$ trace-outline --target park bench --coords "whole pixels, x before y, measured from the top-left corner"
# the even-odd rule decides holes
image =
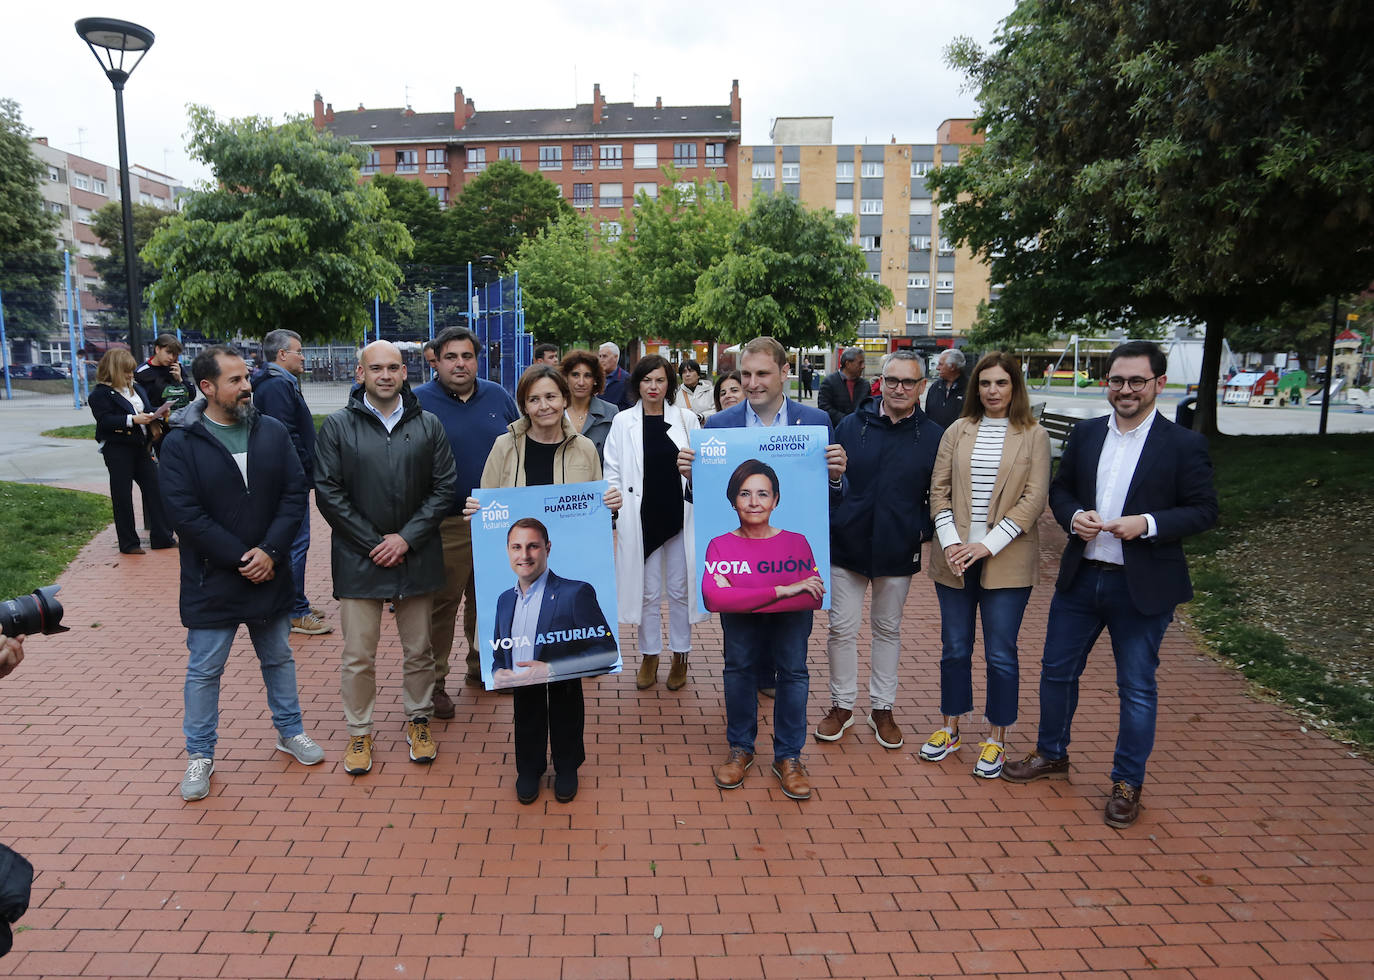
[[[1062,445],[1066,444],[1073,427],[1083,419],[1072,416],[1043,411],[1039,415],[1039,422],[1046,430],[1052,440],[1058,440]]]

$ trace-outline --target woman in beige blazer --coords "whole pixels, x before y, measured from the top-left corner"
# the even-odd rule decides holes
[[[962,416],[944,433],[933,470],[930,499],[937,537],[929,565],[942,613],[941,706],[943,722],[921,749],[921,758],[938,762],[960,747],[959,717],[973,711],[972,660],[976,615],[981,611],[987,674],[985,713],[992,730],[981,746],[973,774],[983,778],[998,778],[1003,767],[1006,729],[1017,720],[1019,675],[1016,639],[1030,590],[1036,578],[1039,547],[1037,523],[1047,501],[1050,476],[1050,448],[1047,434],[1031,415],[1028,392],[1017,361],[1006,353],[992,352],[980,359],[972,373]]]

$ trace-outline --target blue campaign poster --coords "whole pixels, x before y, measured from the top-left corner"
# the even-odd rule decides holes
[[[474,490],[481,507],[471,520],[482,678],[489,690],[620,671],[611,517],[603,501],[608,484],[601,482]]]
[[[825,426],[790,426],[786,427],[702,429],[690,435],[696,454],[692,475],[697,564],[693,578],[698,602],[712,612],[777,612],[830,608],[829,498],[825,451],[828,435]]]

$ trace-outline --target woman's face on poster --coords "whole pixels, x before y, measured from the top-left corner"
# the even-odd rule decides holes
[[[754,474],[744,480],[733,502],[742,527],[760,527],[769,525],[772,514],[778,503],[778,497],[774,492],[771,480],[765,474]]]

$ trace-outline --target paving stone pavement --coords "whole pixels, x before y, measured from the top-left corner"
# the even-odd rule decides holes
[[[765,764],[756,766],[741,790],[718,790],[710,770],[725,752],[719,625],[699,628],[687,688],[635,691],[633,653],[624,674],[587,681],[587,759],[576,801],[558,805],[549,788],[528,808],[515,801],[509,698],[458,690],[456,719],[435,724],[440,756],[430,768],[408,762],[400,706],[400,649],[392,626],[383,627],[375,767],[367,777],[345,776],[338,675],[341,635],[292,636],[307,730],[327,748],[327,762],[307,770],[276,751],[259,672],[242,633],[223,681],[219,747],[210,798],[190,805],[179,798],[184,632],[177,622],[177,555],[118,556],[110,528],[96,537],[61,580],[70,634],[30,639],[22,668],[0,683],[0,834],[38,867],[31,906],[0,977],[836,977],[1017,976],[1323,978],[1374,976],[1374,838],[1369,827],[1374,767],[1272,706],[1248,699],[1237,676],[1204,656],[1177,623],[1162,647],[1160,726],[1140,823],[1122,832],[1102,824],[1117,711],[1106,639],[1090,658],[1076,724],[1071,781],[1017,786],[971,776],[980,724],[968,723],[966,749],[940,765],[920,762],[916,750],[938,720],[938,612],[929,578],[917,578],[908,601],[897,717],[908,737],[903,750],[885,751],[860,720],[838,744],[811,743],[806,758],[816,792],[808,803],[786,799]],[[1023,624],[1022,720],[1011,737],[1012,757],[1034,747],[1039,654],[1061,534],[1046,519],[1043,570]],[[810,645],[812,725],[827,706],[823,613]],[[312,595],[328,596],[327,528],[316,513],[309,567]],[[771,703],[765,700],[759,746],[767,759]],[[324,598],[327,617],[337,625],[337,602]]]

